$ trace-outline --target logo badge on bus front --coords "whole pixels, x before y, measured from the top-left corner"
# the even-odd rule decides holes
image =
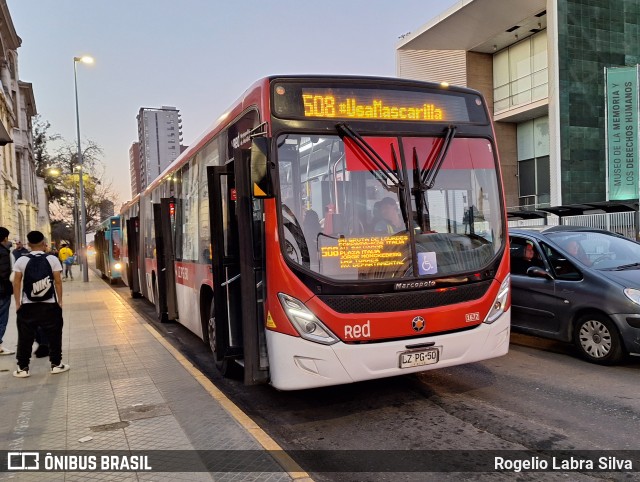
[[[412,321],[412,327],[414,331],[418,332],[422,331],[425,327],[426,323],[423,317],[419,316],[416,316]]]

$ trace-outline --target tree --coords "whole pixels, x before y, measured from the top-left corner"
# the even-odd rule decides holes
[[[34,125],[34,144],[36,168],[37,174],[44,178],[49,198],[52,223],[75,225],[76,210],[80,203],[79,194],[80,168],[77,152],[77,143],[64,140],[61,136],[48,134],[49,123],[38,119]],[[100,216],[100,205],[107,199],[117,204],[117,197],[111,183],[104,180],[105,170],[104,165],[101,160],[103,150],[94,142],[90,140],[84,142],[84,147],[82,153],[82,166],[86,215],[86,232],[94,231],[101,221]],[[50,142],[56,142],[56,148],[52,151]]]
[[[47,147],[47,143],[50,141],[55,141],[59,139],[60,135],[51,135],[47,132],[50,127],[50,123],[43,120],[38,114],[33,123],[33,135],[34,153],[37,177],[45,177],[46,171],[51,165],[51,161]]]

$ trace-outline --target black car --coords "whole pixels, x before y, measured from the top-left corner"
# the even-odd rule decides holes
[[[626,354],[640,355],[640,244],[616,234],[603,230],[566,226],[557,226],[540,229],[510,229],[510,246],[512,293],[512,327],[521,332],[574,343],[584,358],[596,364],[614,364]]]

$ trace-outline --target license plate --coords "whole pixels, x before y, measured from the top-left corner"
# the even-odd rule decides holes
[[[401,353],[399,363],[401,368],[408,368],[433,364],[437,363],[439,359],[439,348],[430,348],[425,350],[415,351],[410,351]]]

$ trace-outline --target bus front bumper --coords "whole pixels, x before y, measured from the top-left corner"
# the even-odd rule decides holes
[[[464,364],[505,355],[508,351],[510,328],[510,309],[492,324],[482,324],[472,330],[441,335],[434,335],[397,341],[360,344],[346,344],[341,342],[328,346],[308,341],[304,339],[267,330],[266,334],[270,368],[271,384],[279,390],[294,390],[350,383],[412,373]],[[400,368],[400,355],[408,350],[406,346],[432,342],[439,348],[439,358],[437,363],[409,368]]]

